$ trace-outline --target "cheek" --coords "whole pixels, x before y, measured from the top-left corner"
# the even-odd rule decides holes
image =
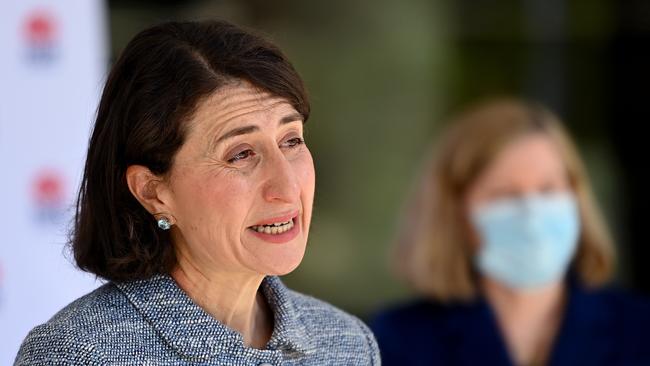
[[[311,225],[311,221],[313,208],[313,204],[315,189],[315,171],[312,159],[310,153],[308,157],[308,162],[305,163],[304,170],[303,181],[300,183],[303,184],[302,199],[301,199],[304,212],[304,220],[305,235],[308,235]]]
[[[220,176],[206,177],[199,177],[185,182],[177,191],[177,206],[182,217],[177,218],[183,221],[185,227],[190,230],[195,231],[199,228],[203,230],[207,229],[211,232],[211,236],[224,234],[218,228],[239,228],[239,223],[243,221],[249,205],[247,201],[251,194],[251,188],[246,179],[238,176],[225,174]],[[231,225],[221,225],[227,222]]]
[[[301,158],[294,161],[294,169],[298,178],[301,189],[303,200],[307,200],[309,202],[303,202],[303,204],[311,206],[313,199],[315,187],[315,172],[313,159],[309,150],[305,149],[305,153]]]

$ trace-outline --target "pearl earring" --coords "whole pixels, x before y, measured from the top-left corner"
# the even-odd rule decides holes
[[[168,219],[164,217],[158,219],[157,222],[158,227],[163,230],[168,230],[170,229],[172,225]]]

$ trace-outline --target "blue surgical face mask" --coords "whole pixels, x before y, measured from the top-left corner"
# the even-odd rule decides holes
[[[481,238],[480,248],[475,258],[475,263],[480,273],[504,284],[509,287],[519,289],[529,289],[545,285],[563,279],[576,250],[580,229],[579,211],[574,196],[568,193],[530,195],[519,198],[501,199],[481,206],[472,213],[472,221]]]

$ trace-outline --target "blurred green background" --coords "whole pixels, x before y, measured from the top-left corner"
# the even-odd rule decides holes
[[[645,272],[635,269],[632,259],[634,230],[628,218],[635,215],[629,180],[634,177],[624,162],[626,137],[612,138],[621,128],[615,116],[621,105],[612,95],[624,88],[617,84],[617,71],[629,53],[615,47],[637,28],[621,28],[621,24],[646,24],[647,16],[630,23],[625,16],[636,12],[636,8],[623,8],[614,1],[548,1],[356,0],[304,1],[293,0],[197,1],[108,1],[112,61],[135,33],[150,25],[167,20],[219,18],[257,29],[275,41],[288,55],[304,79],[311,94],[313,114],[308,123],[306,139],[316,162],[317,188],[314,217],[306,256],[300,267],[285,280],[297,290],[316,296],[365,318],[380,307],[409,295],[408,290],[389,272],[389,253],[400,211],[425,152],[450,115],[466,103],[492,94],[514,94],[539,99],[561,115],[574,135],[585,158],[599,198],[619,244],[621,255],[619,277],[624,283],[643,289]],[[643,26],[639,34],[649,34]]]

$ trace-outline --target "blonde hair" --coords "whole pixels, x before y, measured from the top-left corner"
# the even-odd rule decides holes
[[[468,188],[503,147],[521,136],[532,133],[543,133],[554,143],[566,167],[570,183],[578,202],[581,219],[581,232],[577,252],[572,263],[572,269],[586,286],[599,286],[610,278],[613,271],[615,255],[610,235],[595,201],[585,169],[574,144],[558,118],[548,110],[539,105],[510,98],[502,98],[484,102],[473,107],[453,120],[449,129],[426,162],[415,192],[407,206],[398,237],[394,262],[397,272],[421,294],[443,301],[470,300],[477,294],[477,277],[472,264],[472,250],[463,208],[463,198]]]

